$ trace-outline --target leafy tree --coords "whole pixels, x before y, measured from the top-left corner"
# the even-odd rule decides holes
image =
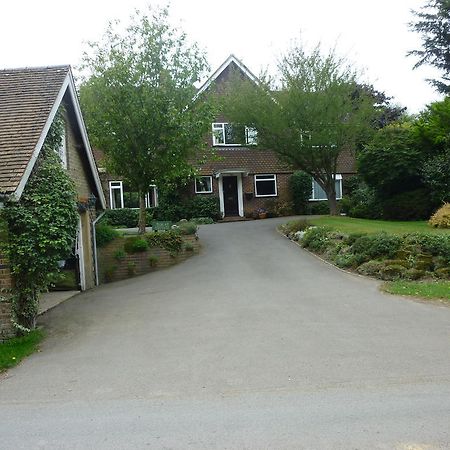
[[[63,123],[61,116],[57,116],[49,131],[36,166],[19,201],[10,201],[2,211],[2,217],[8,225],[8,238],[6,250],[15,282],[15,288],[12,296],[16,325],[20,330],[24,331],[34,328],[38,309],[40,293],[46,290],[58,272],[58,261],[66,258],[71,253],[75,239],[78,221],[75,186],[62,166],[56,151],[60,146]]]
[[[232,84],[226,91],[224,104],[225,110],[234,122],[256,127],[258,134],[258,142],[262,147],[272,149],[281,159],[289,164],[295,169],[302,170],[312,176],[327,194],[331,214],[337,214],[337,207],[335,187],[335,177],[339,155],[345,151],[354,151],[358,143],[370,131],[376,112],[373,106],[373,99],[363,90],[357,88],[357,73],[341,58],[333,50],[323,56],[319,45],[309,54],[300,46],[294,46],[281,60],[278,66],[279,71],[278,84],[270,77],[263,75],[258,85],[234,77]]]
[[[424,184],[428,187],[432,194],[433,198],[436,202],[450,202],[450,149],[446,152],[435,156],[429,159],[423,164],[421,172]]]
[[[422,49],[410,51],[407,55],[413,55],[419,58],[414,68],[427,64],[433,66],[442,72],[442,80],[432,79],[428,80],[440,93],[450,93],[450,0],[430,0],[418,11],[412,11],[416,17],[416,21],[409,24],[412,30],[420,33],[422,41]]]
[[[171,27],[168,22],[168,9],[149,10],[148,14],[137,12],[123,34],[117,31],[118,23],[110,24],[102,41],[90,44],[90,52],[85,53],[83,59],[84,67],[90,74],[82,83],[80,90],[81,100],[90,134],[94,144],[105,150],[111,172],[122,177],[131,188],[139,192],[140,200],[139,232],[145,232],[145,196],[151,184],[162,186],[177,178],[189,176],[193,170],[188,163],[189,157],[203,146],[205,133],[209,128],[213,116],[211,104],[204,102],[192,102],[196,91],[194,83],[198,82],[208,68],[204,53],[195,45],[188,44],[185,34]]]
[[[311,197],[312,191],[312,177],[308,174],[302,171],[295,171],[289,179],[289,185],[292,195],[294,206],[294,212],[297,214],[306,214],[308,202]]]
[[[371,140],[358,155],[358,172],[367,184],[374,189],[381,198],[386,198],[392,195],[417,188],[421,185],[420,176],[420,169],[423,159],[423,155],[418,146],[411,123],[392,124],[377,131]]]

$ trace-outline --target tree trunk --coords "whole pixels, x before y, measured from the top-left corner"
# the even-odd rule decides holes
[[[146,231],[146,210],[145,197],[145,193],[140,193],[139,198],[139,206],[140,208],[139,212],[138,233],[143,235]]]
[[[20,295],[16,302],[15,309],[16,320],[18,324],[22,327],[27,329],[32,330],[36,327],[36,319],[38,311],[37,293],[34,293],[34,295],[29,294],[29,296],[24,294]]]
[[[333,185],[328,187],[327,187],[326,191],[329,207],[329,212],[331,216],[335,216],[338,215],[338,207],[336,198],[336,194],[335,183],[333,179]]]

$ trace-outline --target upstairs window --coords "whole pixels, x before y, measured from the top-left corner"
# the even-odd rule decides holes
[[[318,201],[327,200],[327,196],[325,192],[315,180],[313,180],[312,185],[312,197],[309,199],[313,201]],[[336,199],[338,200],[342,199],[342,175],[338,174],[336,174],[335,179]]]
[[[240,146],[244,142],[248,145],[256,145],[257,141],[257,129],[250,127],[244,127],[227,123],[212,123],[213,145],[216,146]]]
[[[110,205],[111,209],[132,208],[139,208],[139,194],[136,192],[130,189],[120,181],[112,181],[109,183],[110,191]],[[156,186],[151,186],[149,191],[145,197],[146,208],[156,207],[158,202],[157,191]]]
[[[272,174],[268,175],[255,175],[255,197],[266,197],[277,196],[277,190],[276,175]]]
[[[195,180],[195,193],[200,194],[207,193],[211,193],[213,192],[212,181],[212,177],[210,176],[203,176],[201,177],[197,177]]]

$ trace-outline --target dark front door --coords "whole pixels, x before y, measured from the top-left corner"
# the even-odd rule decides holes
[[[223,186],[224,206],[225,216],[235,216],[239,215],[238,199],[237,176],[224,176],[223,179]]]

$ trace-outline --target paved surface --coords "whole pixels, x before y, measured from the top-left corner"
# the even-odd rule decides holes
[[[450,308],[379,294],[376,282],[338,271],[306,253],[274,231],[278,219],[204,226],[200,233],[204,248],[202,254],[168,270],[105,286],[69,299],[40,318],[50,331],[41,353],[34,355],[0,381],[0,449],[38,448],[97,449],[151,448],[156,449],[447,449],[450,445]]]
[[[53,308],[57,306],[61,303],[78,294],[80,291],[73,290],[71,291],[56,291],[48,292],[42,295],[40,299],[39,306],[39,314],[42,314]]]

